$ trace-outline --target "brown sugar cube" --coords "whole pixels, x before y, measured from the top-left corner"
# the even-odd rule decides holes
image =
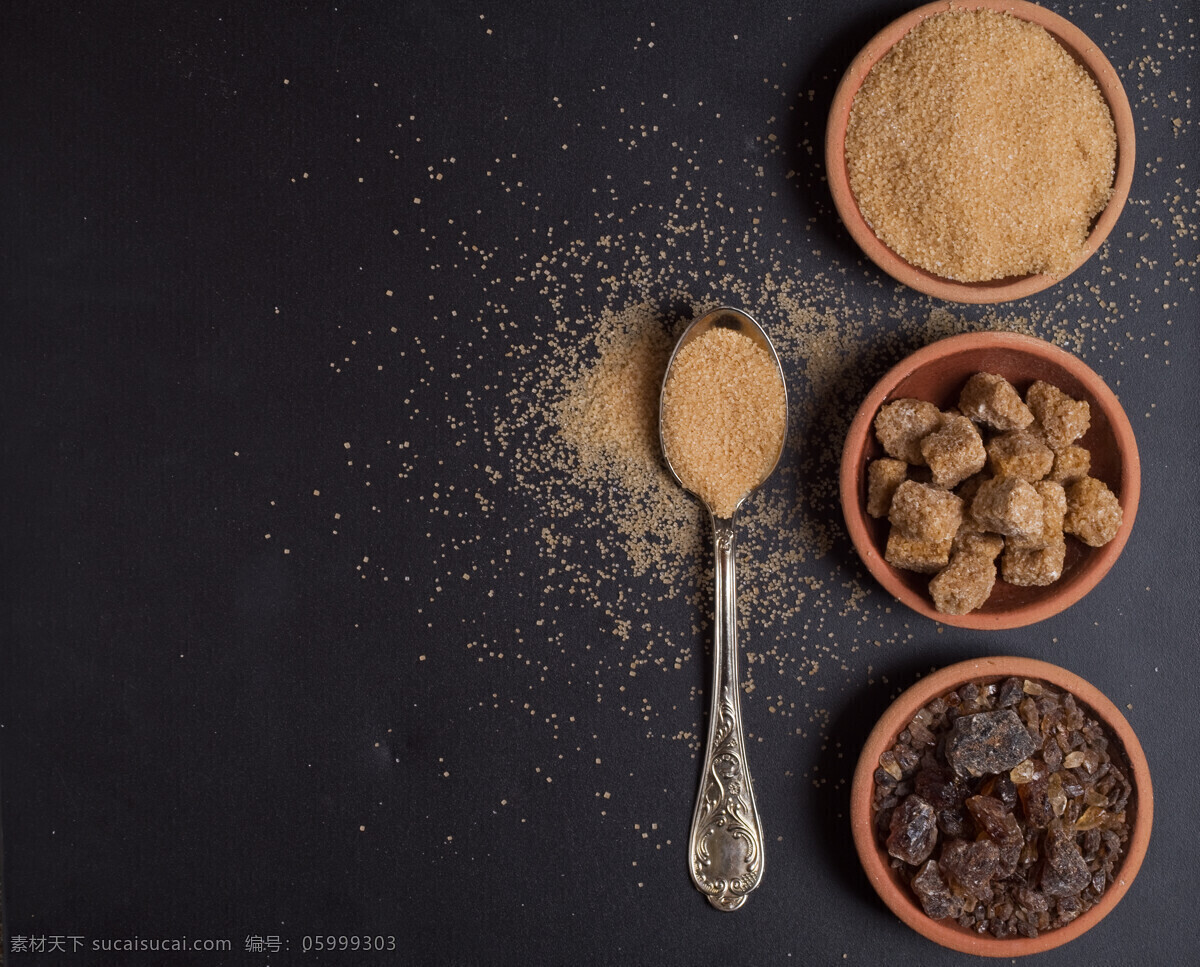
[[[952,545],[952,554],[964,553],[984,557],[993,562],[1005,547],[1005,539],[999,535],[984,531],[968,516],[961,525]]]
[[[1008,546],[1000,558],[1000,571],[1002,579],[1009,584],[1026,587],[1035,586],[1045,586],[1053,583],[1061,577],[1065,558],[1066,548],[1065,541],[1061,538],[1040,549],[1024,549]]]
[[[1032,484],[1042,501],[1043,528],[1038,534],[1030,538],[1014,536],[1007,540],[1006,547],[1013,549],[1031,550],[1044,548],[1052,544],[1063,540],[1063,521],[1067,506],[1065,491],[1061,484],[1045,479]]]
[[[892,498],[888,519],[901,534],[914,541],[933,542],[952,541],[963,520],[963,503],[959,497],[952,493],[927,484],[906,480],[898,486]]]
[[[1063,524],[1064,531],[1074,535],[1089,546],[1100,547],[1114,538],[1122,522],[1122,508],[1115,494],[1101,481],[1095,478],[1086,477],[1069,485],[1066,489],[1067,508]]]
[[[1064,519],[1067,508],[1067,500],[1064,486],[1056,481],[1046,480],[1034,482],[1033,487],[1043,499],[1044,535],[1050,540],[1062,536]]]
[[[1090,425],[1090,408],[1086,401],[1076,401],[1056,387],[1043,381],[1036,381],[1027,391],[1026,400],[1043,432],[1049,446],[1055,450],[1060,450],[1083,436]]]
[[[987,459],[987,453],[977,428],[967,417],[953,414],[947,416],[939,429],[925,437],[920,443],[920,449],[924,462],[930,467],[934,483],[941,487],[952,488],[983,468]]]
[[[933,403],[909,398],[903,398],[884,405],[875,418],[874,425],[877,438],[889,456],[913,464],[924,464],[920,449],[920,442],[928,434],[939,427],[942,419],[940,411]]]
[[[890,530],[884,557],[887,562],[895,567],[923,573],[933,574],[945,567],[948,563],[953,537],[942,541],[918,541],[907,538],[894,525]]]
[[[905,480],[907,473],[907,464],[902,461],[889,458],[881,458],[870,462],[868,466],[868,486],[867,511],[870,516],[876,518],[887,517],[896,488]]]
[[[970,513],[984,529],[1000,534],[1026,540],[1032,539],[1041,534],[1043,526],[1042,499],[1030,483],[1015,477],[998,477],[987,481],[981,485],[970,506]]]
[[[1090,452],[1085,448],[1075,445],[1069,445],[1055,452],[1053,465],[1048,478],[1066,485],[1088,476],[1090,469]]]
[[[995,476],[1015,476],[1032,483],[1045,477],[1050,471],[1054,462],[1054,453],[1036,433],[1025,430],[1015,430],[998,435],[988,442],[986,449],[990,467]]]
[[[942,613],[957,615],[967,614],[983,605],[990,595],[996,579],[996,567],[993,557],[961,551],[953,556],[948,566],[943,569],[930,581],[929,589],[936,610]]]
[[[1004,377],[989,373],[977,373],[968,380],[959,396],[958,409],[965,415],[975,421],[984,423],[995,429],[1003,431],[1025,428],[1034,420],[1033,412],[1021,400],[1017,391]]]

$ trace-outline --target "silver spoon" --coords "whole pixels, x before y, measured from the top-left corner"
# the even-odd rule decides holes
[[[764,862],[764,840],[746,756],[739,697],[737,651],[734,511],[727,517],[719,517],[706,502],[712,524],[715,559],[715,604],[712,690],[705,755],[689,841],[689,862],[692,881],[716,909],[728,912],[739,909],[761,880]],[[767,350],[783,382],[780,361],[768,337],[754,319],[740,310],[721,307],[692,322],[677,342],[662,382],[665,390],[681,348],[714,327],[731,328],[743,333]],[[784,382],[784,430],[779,450],[769,470],[739,499],[738,506],[771,475],[782,454],[786,430],[786,386]],[[663,398],[660,394],[659,430],[660,446],[668,469],[679,484],[688,489],[671,462],[663,432]]]

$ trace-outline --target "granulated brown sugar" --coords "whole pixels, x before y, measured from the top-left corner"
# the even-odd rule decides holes
[[[663,392],[663,442],[669,459],[684,486],[696,494],[720,518],[731,518],[740,501],[769,474],[781,451],[786,425],[786,393],[771,353],[748,336],[734,329],[712,328],[679,349]]]
[[[672,348],[668,331],[660,327],[649,326],[641,329],[617,331],[608,335],[596,366],[577,375],[558,409],[561,431],[583,461],[593,461],[600,455],[613,456],[626,452],[633,463],[650,472],[653,479],[642,483],[657,483],[661,473],[656,427],[662,377]],[[625,467],[625,478],[637,471],[632,467]]]
[[[671,479],[663,464],[657,427],[660,389],[674,342],[671,328],[650,305],[637,304],[618,311],[601,311],[580,334],[570,331],[555,339],[550,356],[531,368],[510,395],[511,411],[494,429],[505,450],[511,449],[519,485],[535,497],[545,516],[543,534],[564,527],[569,520],[604,520],[607,526],[594,538],[602,559],[619,559],[635,576],[652,572],[668,583],[674,582],[682,562],[691,555],[702,518],[697,505]],[[548,544],[571,538],[546,537]]]
[[[1110,110],[1091,77],[1045,29],[1007,14],[984,10],[947,12],[924,19],[871,69],[851,108],[844,152],[850,183],[861,212],[878,237],[909,263],[945,278],[969,283],[1039,273],[1065,274],[1074,266],[1094,220],[1110,198],[1115,168],[1116,138]]]

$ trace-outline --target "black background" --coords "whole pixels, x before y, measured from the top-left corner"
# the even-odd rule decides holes
[[[8,11],[3,72],[5,634],[0,718],[5,936],[229,937],[231,953],[63,955],[61,963],[365,962],[364,955],[302,953],[305,935],[395,935],[400,963],[959,963],[903,926],[875,898],[853,855],[845,813],[856,750],[888,700],[928,668],[980,654],[1018,653],[1057,661],[1096,684],[1127,712],[1148,753],[1156,791],[1156,829],[1138,882],[1101,926],[1038,961],[1054,964],[1190,963],[1200,938],[1195,915],[1197,509],[1195,3],[1049,4],[1095,38],[1127,84],[1140,143],[1131,199],[1107,247],[1067,282],[1013,306],[954,307],[961,328],[1024,317],[1044,336],[1089,321],[1077,351],[1117,390],[1139,437],[1143,501],[1129,546],[1101,587],[1066,613],[1023,631],[988,634],[941,627],[893,605],[856,562],[833,514],[834,547],[808,567],[832,586],[857,581],[869,592],[858,608],[820,617],[821,635],[878,647],[842,649],[811,684],[781,678],[784,697],[813,701],[803,731],[771,714],[754,691],[743,699],[768,850],[765,882],[738,914],[716,914],[689,884],[684,848],[697,776],[696,743],[662,740],[701,727],[708,667],[698,640],[679,671],[644,674],[619,712],[629,655],[612,626],[647,617],[615,599],[608,614],[564,606],[549,637],[532,631],[546,597],[545,507],[519,486],[489,428],[521,366],[506,355],[518,337],[531,346],[563,316],[585,325],[603,301],[581,284],[570,306],[552,304],[530,271],[542,251],[659,233],[679,197],[725,198],[720,232],[761,241],[735,265],[744,286],[763,286],[765,249],[789,254],[783,272],[831,279],[818,292],[857,319],[875,376],[920,340],[903,323],[941,305],[894,284],[859,256],[833,212],[820,168],[824,120],[838,75],[859,47],[907,5],[856,0],[842,3],[383,4],[35,4]],[[703,637],[696,603],[677,593],[652,620],[681,640]],[[618,299],[662,301],[667,322],[689,310],[652,282],[618,290]],[[246,953],[249,935],[279,936],[284,952]],[[764,622],[786,651],[802,632],[752,617]],[[12,964],[50,962],[56,955],[11,954]],[[650,575],[628,581],[661,597]]]

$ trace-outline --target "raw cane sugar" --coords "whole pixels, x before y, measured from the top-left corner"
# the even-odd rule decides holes
[[[1043,525],[1041,531],[1026,538],[1010,537],[1005,540],[1005,546],[1010,549],[1041,549],[1063,540],[1064,532],[1063,525],[1067,504],[1064,488],[1057,482],[1046,480],[1040,480],[1031,485],[1041,499]]]
[[[1076,401],[1053,385],[1040,380],[1031,385],[1026,396],[1027,402],[1049,446],[1055,450],[1061,450],[1083,436],[1090,425],[1090,408],[1086,401]]]
[[[1034,420],[1032,412],[1009,381],[1002,376],[982,371],[970,377],[960,393],[958,408],[962,413],[975,421],[1001,431],[1024,429]]]
[[[939,541],[926,541],[916,540],[906,537],[899,528],[893,525],[890,530],[885,551],[885,560],[892,566],[921,573],[935,574],[949,563],[950,553],[954,537]]]
[[[948,490],[906,479],[896,490],[889,511],[889,521],[906,537],[916,541],[933,542],[942,542],[953,539],[961,526],[963,515],[963,501]]]
[[[942,421],[942,414],[934,404],[917,399],[898,399],[882,407],[874,422],[876,436],[890,457],[916,465],[924,465],[924,459],[919,445],[924,437],[938,428]]]
[[[1039,434],[1025,430],[1015,430],[995,436],[986,446],[989,467],[994,475],[1018,477],[1031,483],[1041,480],[1049,474],[1054,464],[1054,453]]]
[[[927,436],[920,442],[920,451],[933,476],[933,481],[938,487],[951,488],[982,470],[987,462],[987,453],[980,434],[971,420],[965,416],[957,414],[944,414],[942,427]]]
[[[974,519],[987,530],[1008,537],[1031,539],[1042,532],[1043,526],[1043,510],[1041,498],[1028,482],[1016,477],[997,477],[985,482],[979,489],[970,506],[970,512]]]
[[[996,567],[993,559],[982,554],[968,553],[958,553],[953,555],[949,564],[930,581],[929,589],[936,608],[941,613],[959,615],[966,614],[982,606],[991,594],[996,578]]]
[[[1090,452],[1085,448],[1075,445],[1069,445],[1055,452],[1053,465],[1048,478],[1066,485],[1088,476],[1090,471]]]
[[[1066,548],[1065,540],[1061,538],[1041,548],[1025,549],[1015,546],[1007,546],[1001,558],[1001,576],[1006,583],[1024,587],[1036,587],[1047,586],[1057,581],[1061,576],[1065,560]]]
[[[1063,528],[1091,547],[1099,547],[1111,541],[1116,534],[1122,521],[1122,511],[1119,501],[1105,483],[1095,478],[1086,477],[1071,484],[1066,490],[1066,511]]]
[[[868,488],[867,511],[870,516],[880,518],[888,516],[896,490],[907,478],[908,466],[904,461],[888,458],[882,458],[871,461],[868,467]]]

